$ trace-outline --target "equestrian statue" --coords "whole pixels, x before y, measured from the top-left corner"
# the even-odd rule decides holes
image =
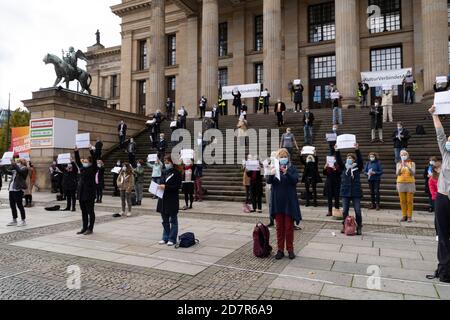
[[[57,55],[47,54],[42,61],[46,64],[52,64],[54,65],[57,78],[53,86],[56,87],[60,84],[63,78],[66,84],[66,88],[69,89],[69,83],[76,80],[80,83],[81,87],[81,93],[88,92],[86,93],[91,94],[90,86],[92,82],[92,77],[88,72],[83,70],[77,66],[78,58],[87,62],[87,58],[84,53],[79,49],[76,53],[74,48],[70,47],[67,53],[68,54],[64,54],[64,50],[62,59],[56,56]]]

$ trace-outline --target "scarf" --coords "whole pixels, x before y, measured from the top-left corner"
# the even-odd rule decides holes
[[[346,175],[348,176],[350,171],[350,173],[353,180],[354,178],[354,172],[358,170],[357,165],[355,162],[354,164],[350,165],[346,164],[345,167],[346,165]]]

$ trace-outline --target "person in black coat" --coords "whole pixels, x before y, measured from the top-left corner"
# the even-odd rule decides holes
[[[207,102],[208,100],[203,96],[202,96],[199,103],[200,117],[200,119],[203,119],[203,117],[205,114],[207,106]]]
[[[334,201],[334,209],[339,210],[340,208],[340,194],[341,180],[342,168],[336,163],[336,159],[334,156],[334,162],[332,166],[328,161],[325,165],[323,172],[324,177],[326,177],[326,180],[324,188],[324,196],[326,196],[328,200],[328,212],[327,216],[332,216],[333,212],[332,213],[333,207],[333,199]]]
[[[372,138],[371,142],[373,143],[375,142],[376,132],[378,129],[379,138],[380,142],[384,143],[383,138],[383,108],[379,102],[378,100],[377,100],[374,105],[374,106],[370,108],[371,124],[371,138]]]
[[[271,97],[269,92],[267,88],[265,88],[265,92],[267,92],[267,94],[264,98],[264,114],[269,114],[270,102],[270,97]]]
[[[220,113],[216,105],[214,105],[212,112],[213,127],[216,129],[219,129],[219,117]]]
[[[74,149],[76,163],[80,169],[80,173],[78,189],[78,194],[80,206],[82,213],[82,230],[76,234],[91,235],[93,232],[95,221],[95,210],[96,187],[95,178],[98,171],[97,160],[91,146],[90,152],[91,156],[81,160],[78,148]]]
[[[279,127],[283,126],[284,124],[284,114],[286,110],[286,105],[280,100],[282,99],[278,99],[278,101],[274,108],[274,111],[277,117],[277,122]]]
[[[17,162],[11,159],[11,163],[10,167],[6,170],[7,174],[12,176],[9,186],[9,201],[13,219],[7,226],[18,226],[22,227],[26,226],[26,215],[23,203],[24,190],[28,188],[26,180],[27,180],[29,169],[28,171],[26,160],[22,159],[17,159]],[[17,222],[18,214],[16,209],[19,209],[22,221],[19,225]]]
[[[96,183],[96,203],[102,203],[103,194],[104,186],[105,186],[104,179],[105,170],[103,161],[101,160],[97,160],[97,164],[98,170],[95,181]],[[116,180],[116,184],[117,186],[117,182]]]
[[[409,131],[405,128],[403,126],[402,122],[398,122],[397,125],[397,129],[393,132],[392,137],[394,144],[395,159],[395,163],[397,163],[401,161],[401,159],[400,154],[402,150],[406,150],[408,146],[408,142],[411,136],[410,135]]]
[[[120,147],[122,149],[124,148],[125,140],[126,142],[127,132],[127,126],[123,120],[122,119],[120,123],[118,126],[118,133],[119,137]]]
[[[251,212],[255,212],[262,213],[262,206],[263,184],[263,176],[261,173],[261,167],[260,170],[251,171],[247,171],[247,175],[250,179],[250,193],[252,201],[252,205],[253,209]]]
[[[315,117],[314,119],[314,114],[310,111],[308,107],[307,107],[304,114],[303,118],[304,130],[304,139],[305,145],[312,145],[313,143],[313,128]]]
[[[305,159],[303,156],[299,158],[304,166],[304,171],[301,182],[305,184],[306,194],[306,207],[310,207],[311,194],[310,190],[312,186],[312,191],[314,207],[318,207],[317,200],[317,184],[322,182],[319,172],[318,165],[318,160],[317,156],[309,155]]]
[[[296,113],[300,111],[301,112],[302,112],[303,94],[304,89],[303,85],[300,84],[294,88],[294,95],[295,111]]]
[[[113,173],[113,184],[114,190],[113,197],[118,197],[120,196],[120,192],[118,188],[117,181],[119,174],[117,173]],[[122,161],[120,160],[118,160],[115,167],[118,168],[122,168]]]
[[[165,140],[165,136],[164,134],[160,134],[160,140],[157,145],[158,157],[161,160],[159,161],[163,161],[164,158],[166,153],[167,145],[167,141]]]
[[[160,110],[158,109],[154,115],[153,117],[156,122],[155,124],[156,136],[160,136],[158,135],[162,132],[161,131],[160,127],[163,119],[162,118],[162,114]]]
[[[63,184],[64,194],[66,195],[67,203],[67,207],[62,211],[72,211],[72,212],[76,211],[76,194],[78,183],[78,168],[73,160],[71,163],[67,165],[64,169],[63,176]]]
[[[103,142],[101,141],[100,137],[98,137],[95,146],[95,151],[94,151],[96,159],[101,159],[102,157]]]
[[[134,140],[134,138],[130,138],[129,143],[127,149],[128,156],[129,162],[134,169],[136,166],[136,158],[137,146]]]
[[[182,111],[182,113],[178,115],[179,117],[180,126],[178,126],[182,129],[186,129],[186,123],[188,115],[188,112],[186,111],[184,106],[182,106],[180,111]]]
[[[158,244],[164,245],[173,246],[177,243],[178,231],[179,194],[182,182],[182,178],[180,173],[174,166],[174,164],[170,156],[165,156],[164,162],[166,170],[165,170],[160,187],[164,192],[163,198],[158,200],[157,208],[157,212],[161,214],[162,219],[163,231],[162,239]]]
[[[235,114],[236,116],[240,116],[242,110],[242,105],[241,94],[239,90],[237,90],[232,92],[233,98],[233,105],[235,108]]]

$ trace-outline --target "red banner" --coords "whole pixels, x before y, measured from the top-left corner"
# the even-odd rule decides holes
[[[27,125],[27,127],[12,128],[12,135],[11,146],[15,156],[19,154],[20,153],[29,153],[30,151],[30,129]]]

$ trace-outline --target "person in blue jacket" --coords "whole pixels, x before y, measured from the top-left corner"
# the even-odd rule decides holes
[[[368,177],[369,186],[371,194],[371,204],[369,208],[371,210],[376,209],[378,212],[380,209],[380,189],[381,177],[383,174],[383,169],[381,163],[377,154],[372,151],[369,155],[369,161],[366,163],[364,171],[365,175]]]
[[[267,183],[271,184],[271,201],[270,212],[271,218],[274,218],[276,223],[277,239],[278,251],[275,258],[280,261],[284,256],[285,243],[289,255],[289,259],[295,259],[294,246],[293,247],[294,235],[294,222],[299,224],[302,218],[301,217],[300,207],[296,188],[300,178],[298,171],[289,159],[289,153],[287,149],[280,149],[277,154],[280,166],[280,177],[278,180],[275,167],[272,167],[270,174],[267,179]]]
[[[360,175],[364,168],[363,158],[359,149],[359,145],[355,143],[355,154],[351,153],[347,155],[345,163],[343,161],[340,151],[336,148],[336,160],[339,167],[343,168],[341,179],[341,190],[340,192],[343,204],[343,214],[344,222],[349,214],[350,202],[353,202],[353,207],[355,211],[357,226],[357,235],[362,235],[362,225],[361,202],[362,194],[361,179]],[[344,233],[344,227],[341,232]]]

